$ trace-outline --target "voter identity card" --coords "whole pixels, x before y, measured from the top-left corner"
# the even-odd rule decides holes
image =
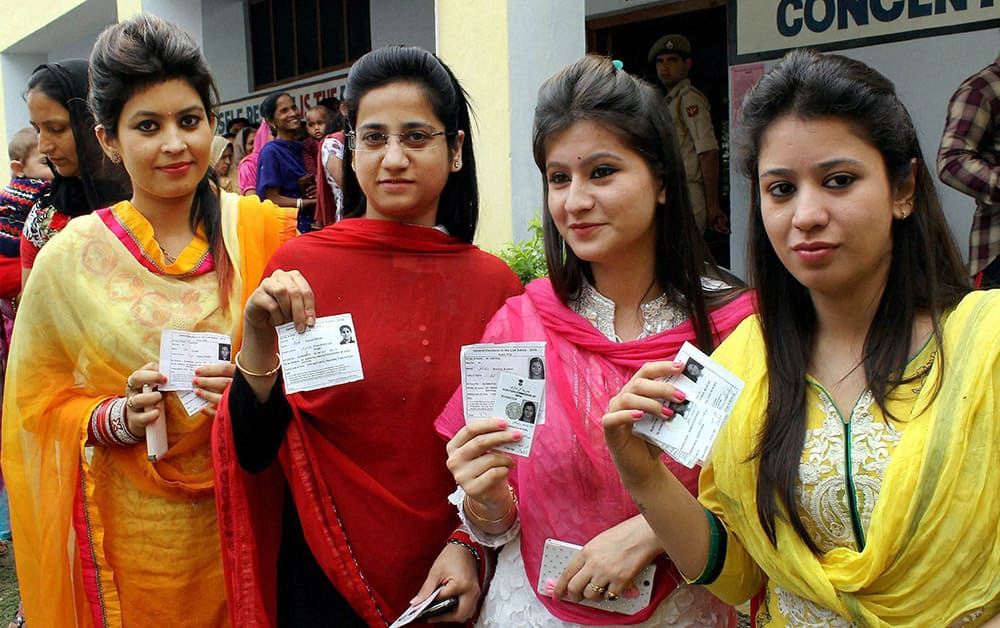
[[[218,363],[230,363],[232,356],[232,341],[228,335],[211,332],[197,332],[174,330],[162,330],[159,359],[159,369],[167,378],[167,383],[158,387],[161,392],[172,391],[177,393],[188,414],[192,416],[209,404],[207,401],[195,395],[192,381],[195,377],[195,370],[206,365]]]
[[[674,359],[685,364],[683,372],[668,377],[664,381],[685,393],[685,401],[667,404],[675,413],[668,421],[647,413],[634,427],[635,432],[662,449],[673,458],[689,468],[704,462],[719,431],[731,412],[745,383],[687,341]]]
[[[304,392],[361,380],[364,378],[355,327],[350,313],[318,318],[314,326],[301,333],[296,330],[292,322],[277,327],[279,350],[281,357],[283,379],[286,393]]]
[[[534,341],[529,342],[465,345],[461,351],[463,406],[466,420],[485,418],[507,418],[509,428],[522,432],[522,439],[499,446],[497,450],[520,456],[529,456],[535,427],[545,421],[544,391],[545,387],[545,342]]]

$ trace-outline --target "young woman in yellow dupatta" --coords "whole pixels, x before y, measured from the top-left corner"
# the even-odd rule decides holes
[[[213,485],[209,437],[215,406],[234,372],[231,363],[203,366],[189,386],[210,405],[190,417],[176,394],[154,390],[166,380],[156,366],[162,329],[222,332],[239,346],[242,303],[258,283],[269,254],[294,233],[295,214],[270,204],[217,191],[210,169],[210,147],[216,120],[212,110],[215,87],[205,59],[189,34],[154,17],[141,16],[108,28],[97,41],[90,62],[90,103],[98,123],[98,136],[108,157],[124,164],[133,184],[132,199],[74,220],[41,251],[24,293],[20,319],[15,329],[4,404],[3,467],[10,488],[18,573],[27,623],[39,626],[228,626]],[[169,448],[156,463],[146,460],[145,427],[157,418],[166,421]]]
[[[652,448],[631,433],[635,415],[660,414],[663,400],[678,400],[677,391],[656,379],[679,370],[668,363],[647,363],[612,401],[604,420],[605,436],[624,482],[681,572],[733,604],[756,596],[755,621],[757,626],[979,626],[1000,612],[1000,397],[1000,291],[972,293],[921,154],[912,122],[889,80],[862,63],[839,56],[797,50],[787,56],[746,96],[741,127],[746,139],[742,166],[752,187],[750,227],[751,284],[759,294],[759,315],[746,320],[717,350],[714,357],[747,383],[702,472],[697,502],[665,470]]]

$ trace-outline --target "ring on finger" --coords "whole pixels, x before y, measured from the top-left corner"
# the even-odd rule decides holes
[[[134,396],[130,397],[129,397],[126,403],[129,409],[135,409],[133,404],[134,398]]]
[[[601,586],[597,585],[591,582],[587,585],[590,589],[599,595],[604,595],[607,589],[607,586]]]
[[[603,595],[605,595],[605,599],[612,602],[618,600],[619,596],[613,592],[609,590]]]
[[[131,375],[127,378],[126,385],[127,391],[135,391],[136,389],[134,385],[132,380],[132,376]]]

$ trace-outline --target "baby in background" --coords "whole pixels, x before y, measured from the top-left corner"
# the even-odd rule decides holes
[[[318,104],[313,106],[307,111],[305,116],[307,132],[309,136],[320,142],[330,131],[328,129],[331,116],[331,112],[327,107]]]
[[[38,151],[38,134],[32,127],[25,127],[15,133],[8,146],[11,174],[10,183],[0,191],[0,298],[6,300],[17,296],[21,290],[20,239],[25,220],[32,206],[47,190],[53,175],[45,156]]]
[[[319,164],[318,160],[320,143],[328,132],[328,128],[331,115],[331,111],[324,106],[316,104],[309,108],[305,115],[307,136],[303,142],[303,158],[307,171],[314,176],[318,173]]]

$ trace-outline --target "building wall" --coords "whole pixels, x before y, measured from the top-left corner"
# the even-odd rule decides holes
[[[8,137],[29,123],[23,96],[27,81],[36,66],[49,61],[73,57],[87,57],[96,37],[105,26],[115,21],[118,9],[116,0],[48,0],[31,4],[29,10],[24,2],[17,0],[0,0],[0,15],[5,15],[4,28],[0,30],[0,146],[6,147]],[[0,168],[0,182],[7,182],[9,175],[8,168]]]
[[[220,94],[220,100],[224,102],[245,97],[250,91],[251,72],[249,68],[249,35],[244,0],[211,0],[202,4],[203,49],[212,69]]]

